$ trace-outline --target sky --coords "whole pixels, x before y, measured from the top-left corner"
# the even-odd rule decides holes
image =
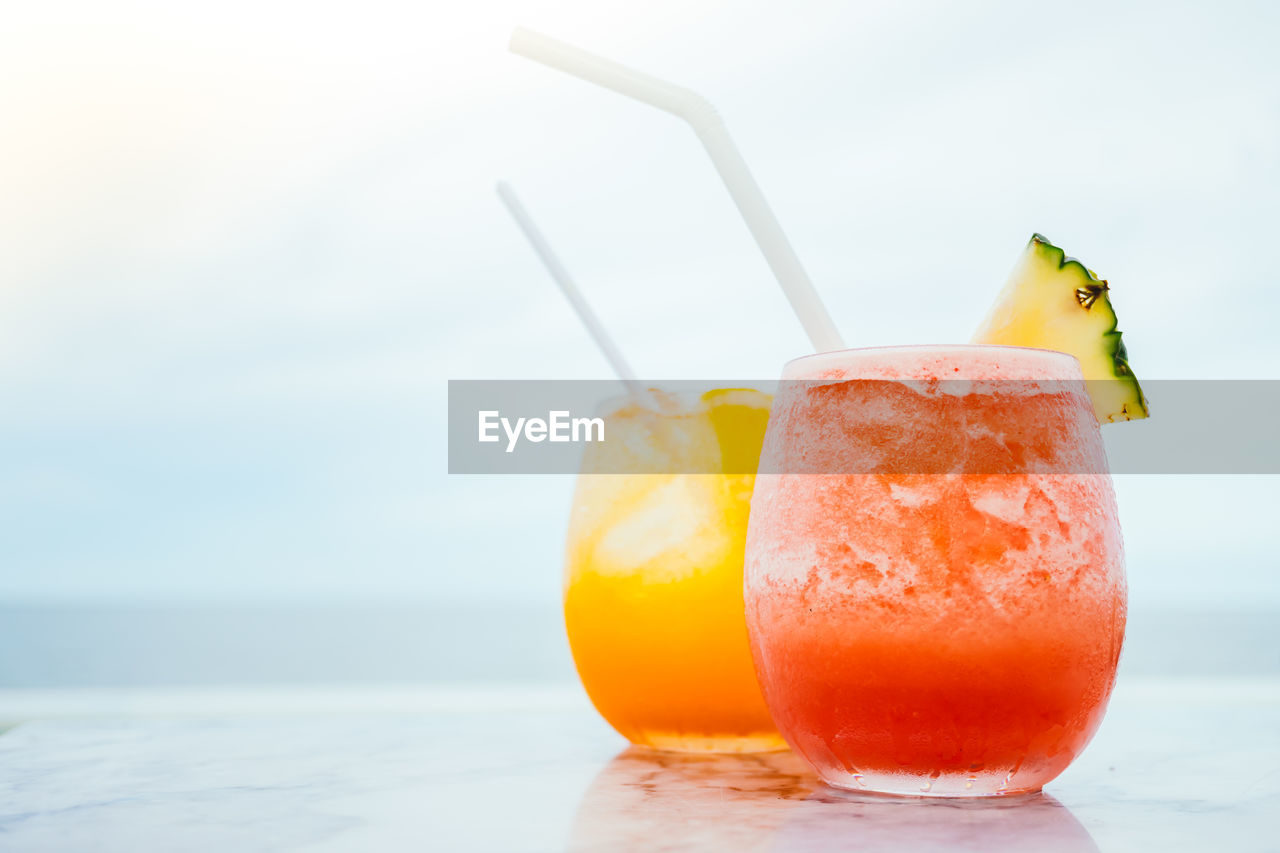
[[[509,29],[522,24],[698,90],[717,105],[847,341],[857,345],[958,342],[970,337],[1030,233],[1041,231],[1108,279],[1135,370],[1147,378],[1280,378],[1274,233],[1280,211],[1280,11],[1270,3],[1083,3],[1052,10],[1018,3],[674,2],[230,2],[213,5],[125,2],[25,4],[0,32],[0,602],[370,600],[555,602],[572,478],[456,478],[446,474],[445,391],[449,378],[607,378],[609,370],[497,201],[494,182],[512,182],[639,373],[652,379],[769,378],[809,345],[698,143],[678,120],[507,53]],[[1280,606],[1273,528],[1280,487],[1275,478],[1120,478],[1117,482],[1134,602]]]

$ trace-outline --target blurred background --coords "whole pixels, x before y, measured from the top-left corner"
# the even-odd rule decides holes
[[[312,4],[232,0],[214,5],[124,1],[109,4],[48,2],[11,8],[0,31],[0,660],[0,687],[394,681],[572,680],[559,614],[560,556],[571,478],[456,478],[446,474],[445,381],[470,378],[607,378],[609,370],[493,195],[495,180],[510,179],[642,376],[658,379],[771,378],[808,344],[700,146],[680,121],[506,53],[507,35],[519,23],[704,92],[720,110],[849,343],[858,345],[967,340],[1031,232],[1040,231],[1109,279],[1134,367],[1141,378],[1280,378],[1275,231],[1280,215],[1280,7],[1266,3],[975,3],[649,1]],[[1138,674],[1280,674],[1280,588],[1274,530],[1280,479],[1261,477],[1120,477],[1117,486],[1129,557],[1132,621],[1125,667]]]

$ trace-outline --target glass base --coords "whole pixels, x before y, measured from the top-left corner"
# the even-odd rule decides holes
[[[903,773],[850,773],[821,768],[818,773],[823,782],[837,789],[882,796],[926,798],[972,798],[1016,796],[1035,793],[1041,790],[1041,785],[1019,785],[1011,780],[1009,774],[955,774],[943,773],[925,776]]]
[[[649,732],[640,737],[631,738],[632,742],[639,746],[661,751],[686,753],[739,754],[783,751],[789,749],[785,741],[777,732],[746,735],[699,735]]]

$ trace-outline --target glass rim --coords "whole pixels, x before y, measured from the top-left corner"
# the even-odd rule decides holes
[[[959,351],[1014,351],[1039,354],[1051,360],[1065,358],[1079,366],[1079,359],[1070,353],[1063,351],[1046,348],[999,344],[959,343],[957,344],[899,344],[878,346],[852,347],[830,351],[810,353],[787,360],[783,365],[784,375],[790,366],[816,359],[851,354],[892,353],[890,352],[933,350],[944,352]]]
[[[649,386],[647,390],[658,393],[687,405],[684,409],[665,410],[651,408],[634,395],[626,391],[600,399],[597,405],[597,412],[610,408],[615,410],[628,403],[636,404],[642,411],[656,415],[670,417],[685,417],[697,414],[708,406],[702,395],[714,390],[751,392],[772,398],[772,392],[764,391],[758,388],[745,385],[721,386],[712,385],[700,391],[690,390],[671,391],[660,386]],[[697,384],[700,380],[677,380],[676,381]]]

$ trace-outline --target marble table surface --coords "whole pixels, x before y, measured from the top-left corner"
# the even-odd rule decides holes
[[[824,787],[789,753],[750,757],[682,757],[630,749],[596,717],[577,688],[373,689],[242,691],[87,691],[79,693],[0,691],[0,721],[26,720],[0,735],[0,850],[231,850],[630,851],[1024,850],[1045,851],[1182,850],[1280,850],[1280,680],[1121,680],[1104,725],[1086,753],[1041,795],[976,802],[903,800],[844,794]]]

